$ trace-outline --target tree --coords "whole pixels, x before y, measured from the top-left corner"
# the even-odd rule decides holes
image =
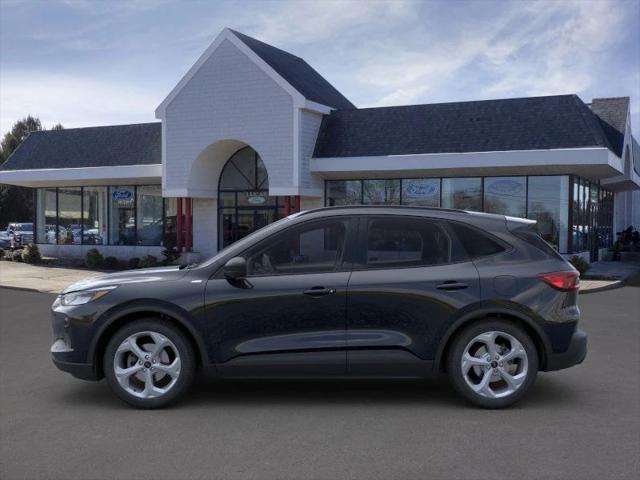
[[[15,221],[19,222],[28,221],[33,221],[34,217],[33,202],[33,190],[29,188],[6,185],[0,185],[0,228],[4,228],[9,222]],[[43,128],[40,120],[28,114],[27,117],[16,122],[12,127],[10,131],[5,134],[0,143],[0,164],[4,163],[32,131],[41,131]],[[58,124],[52,128],[58,130],[63,128],[61,124]]]

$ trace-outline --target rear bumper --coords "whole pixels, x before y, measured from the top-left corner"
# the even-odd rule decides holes
[[[565,352],[552,354],[548,356],[545,371],[553,371],[563,369],[582,363],[586,356],[587,352],[587,335],[584,331],[577,329],[574,333],[572,337],[568,348]]]

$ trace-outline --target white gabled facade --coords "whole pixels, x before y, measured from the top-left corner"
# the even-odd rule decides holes
[[[157,109],[156,116],[163,122],[163,195],[215,199],[220,172],[224,164],[235,150],[247,145],[257,151],[267,168],[271,195],[322,194],[321,186],[310,179],[309,164],[322,114],[330,112],[330,108],[307,100],[229,30],[225,29],[216,39]]]

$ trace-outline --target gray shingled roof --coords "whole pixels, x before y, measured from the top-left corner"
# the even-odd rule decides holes
[[[497,151],[594,147],[612,148],[596,116],[576,95],[553,96],[420,105],[373,108],[343,111],[335,111],[324,117],[316,144],[314,157],[335,157]]]
[[[323,77],[301,58],[236,31],[231,30],[237,37],[307,99],[337,109],[355,109],[356,107]]]
[[[32,132],[4,163],[0,166],[0,170],[20,170],[27,169],[60,168],[161,164],[161,123],[152,123],[94,127]]]
[[[630,97],[613,97],[611,98],[597,98],[592,100],[591,107],[592,111],[599,117],[604,131],[613,147],[614,151],[618,156],[622,156],[622,151],[624,144],[624,138],[626,127],[627,116],[629,109]]]

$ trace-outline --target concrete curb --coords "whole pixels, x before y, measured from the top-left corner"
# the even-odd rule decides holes
[[[25,287],[15,286],[1,285],[0,283],[0,288],[7,289],[22,291],[27,291],[39,293],[54,293],[44,290],[40,290],[35,288]]]
[[[582,294],[587,294],[600,292],[604,291],[611,290],[623,287],[626,283],[622,280],[611,283],[611,284],[584,290],[579,290],[579,294],[584,295]]]

